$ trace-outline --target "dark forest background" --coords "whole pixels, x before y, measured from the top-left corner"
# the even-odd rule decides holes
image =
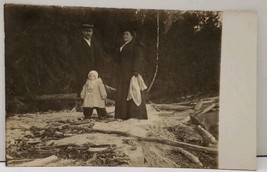
[[[74,93],[73,88],[75,80],[70,62],[68,59],[70,48],[73,42],[81,36],[80,27],[82,23],[89,23],[94,24],[94,35],[100,43],[104,51],[104,74],[102,78],[107,85],[115,87],[115,67],[116,50],[122,37],[121,30],[125,25],[130,25],[137,31],[137,40],[143,43],[145,47],[144,55],[145,61],[143,75],[145,81],[149,87],[152,80],[157,63],[159,65],[158,72],[152,88],[149,93],[149,99],[158,102],[173,102],[192,95],[219,95],[221,31],[222,27],[221,18],[221,13],[212,11],[179,11],[123,9],[114,9],[75,7],[15,5],[8,4],[4,6],[5,40],[6,97],[8,103],[17,96],[30,97],[41,95]],[[157,16],[159,20],[159,35],[157,35]],[[157,52],[157,36],[159,36],[159,48]],[[159,61],[156,60],[158,51]]]

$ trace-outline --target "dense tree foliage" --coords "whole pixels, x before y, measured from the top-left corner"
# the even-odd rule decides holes
[[[115,67],[116,50],[120,43],[121,31],[126,25],[132,27],[137,33],[137,40],[141,42],[145,47],[145,62],[143,75],[147,84],[150,84],[155,71],[155,66],[159,63],[159,71],[150,93],[152,99],[164,98],[176,100],[184,96],[195,94],[206,94],[211,93],[218,94],[219,90],[220,58],[221,34],[221,12],[189,11],[180,11],[121,9],[108,9],[48,6],[10,5],[6,5],[4,9],[5,31],[5,56],[6,78],[6,92],[9,99],[15,96],[24,96],[63,93],[72,93],[75,80],[69,59],[70,47],[74,41],[81,36],[80,29],[81,24],[86,22],[94,24],[95,28],[95,36],[101,44],[104,51],[105,60],[103,68],[105,72],[102,78],[106,84],[115,87]],[[156,61],[157,47],[157,36],[159,37],[159,61]],[[160,33],[157,35],[157,26],[160,29]],[[157,24],[157,18],[159,15],[159,26]]]

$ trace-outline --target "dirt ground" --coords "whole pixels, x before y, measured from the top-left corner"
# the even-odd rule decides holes
[[[112,117],[114,111],[114,107],[108,107],[107,112],[111,115],[109,119],[98,120],[95,114],[91,120],[82,120],[83,116],[81,112],[64,111],[60,112],[28,114],[19,114],[11,116],[6,119],[6,144],[7,166],[28,166],[27,163],[36,160],[56,155],[57,158],[50,162],[46,162],[43,166],[115,166],[156,167],[210,168],[217,168],[218,164],[217,159],[217,153],[212,153],[194,150],[190,150],[185,147],[184,149],[190,152],[197,157],[202,164],[197,163],[191,160],[184,154],[176,150],[177,146],[161,143],[151,142],[144,140],[139,140],[135,138],[155,138],[166,139],[172,141],[180,141],[197,144],[203,146],[202,138],[197,133],[189,134],[182,133],[183,129],[190,130],[186,128],[189,116],[194,110],[190,109],[181,112],[157,111],[149,103],[147,106],[148,116],[149,120],[128,119],[130,120],[116,120]],[[97,132],[98,130],[105,131],[113,131],[113,133]]]

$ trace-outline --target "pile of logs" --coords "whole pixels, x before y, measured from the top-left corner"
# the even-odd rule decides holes
[[[195,115],[200,115],[208,112],[213,109],[218,109],[219,105],[219,97],[212,97],[210,98],[205,98],[198,100],[187,101],[178,103],[166,104],[156,104],[150,101],[151,105],[158,111],[165,111],[163,110],[170,111],[182,111],[189,110],[191,109],[195,111],[194,114]]]
[[[196,145],[203,146],[207,148],[213,148],[217,147],[217,140],[215,136],[211,134],[209,126],[202,120],[208,112],[214,111],[218,114],[219,106],[219,97],[213,97],[197,100],[183,102],[170,104],[155,104],[150,102],[156,111],[157,110],[163,116],[167,114],[166,116],[173,116],[179,113],[184,111],[190,114],[187,118],[183,123],[176,126],[169,127],[168,130],[176,135],[177,140],[180,141]],[[194,150],[192,154],[187,147],[176,147],[174,150],[184,156],[192,162],[198,166],[202,167],[204,165],[197,156]],[[202,154],[201,152],[198,153]]]
[[[210,128],[201,119],[204,114],[206,114],[211,111],[215,111],[218,112],[219,108],[219,97],[211,97],[209,98],[205,98],[198,100],[187,101],[178,103],[168,104],[155,104],[151,102],[150,102],[154,109],[158,111],[160,116],[165,116],[163,115],[169,116],[173,116],[176,114],[180,114],[175,112],[181,112],[185,111],[189,113],[190,115],[190,122],[196,126],[198,131],[209,138],[211,137],[209,132]],[[213,140],[214,143],[214,139],[210,139]]]

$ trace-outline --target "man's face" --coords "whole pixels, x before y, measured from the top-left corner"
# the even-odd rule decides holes
[[[84,38],[89,39],[91,39],[93,34],[93,29],[91,28],[87,28],[89,29],[84,29],[82,32]]]

